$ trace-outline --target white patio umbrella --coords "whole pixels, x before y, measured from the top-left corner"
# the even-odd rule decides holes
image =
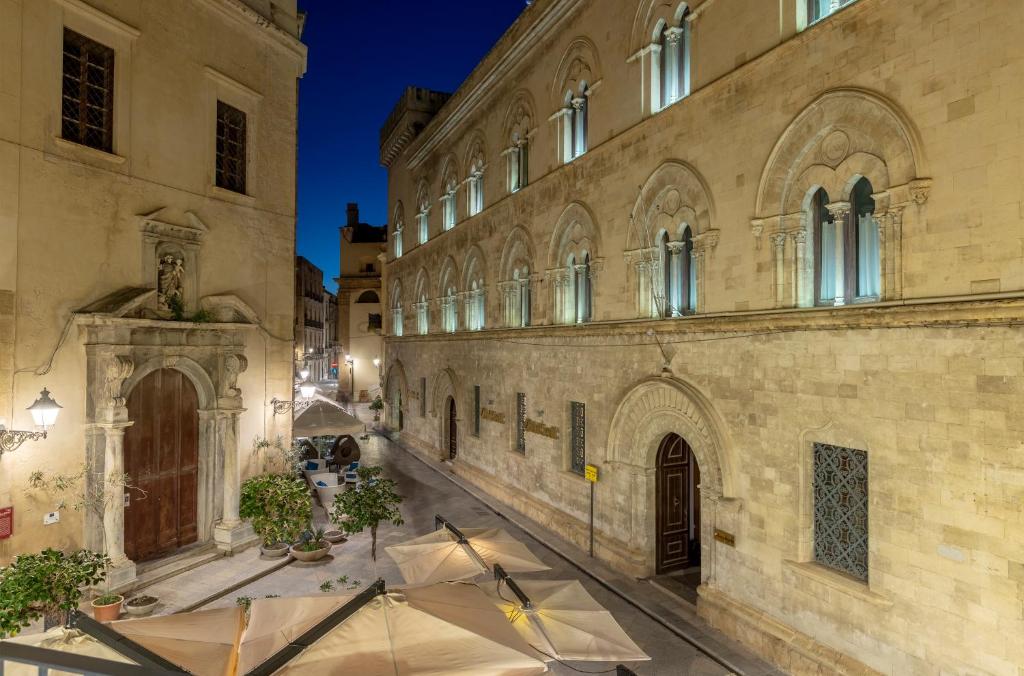
[[[138,664],[113,648],[106,645],[95,638],[76,629],[69,629],[59,626],[42,633],[20,635],[12,638],[4,639],[4,643],[10,643],[33,646],[78,655],[103,659],[108,661],[129,664]],[[3,669],[4,676],[36,676],[40,673],[38,667],[28,664],[13,662],[5,662]],[[72,676],[72,672],[50,669],[48,673],[52,676]]]
[[[556,581],[544,580],[514,581],[515,590],[503,579],[481,586],[495,604],[501,609],[524,640],[544,655],[546,660],[601,661],[641,661],[651,659],[629,637],[610,613],[589,594],[578,580]]]
[[[546,672],[544,662],[532,656],[530,648],[477,586],[463,583],[449,583],[383,593],[374,597],[340,624],[321,637],[274,673],[308,676],[351,674],[362,676],[530,676]]]
[[[410,584],[425,584],[466,579],[490,572],[495,563],[500,563],[506,570],[514,572],[531,572],[551,569],[531,552],[525,545],[500,528],[470,528],[459,530],[448,526],[401,544],[385,547],[386,551],[396,562],[405,580]]]
[[[293,437],[306,437],[352,435],[363,434],[365,430],[365,424],[357,418],[338,407],[324,401],[316,401],[293,420]]]

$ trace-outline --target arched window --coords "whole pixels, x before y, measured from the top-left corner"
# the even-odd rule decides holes
[[[529,164],[528,159],[528,139],[517,132],[512,137],[512,146],[508,149],[509,173],[509,191],[513,193],[525,187],[528,183],[529,172],[528,168]]]
[[[468,181],[469,202],[468,210],[470,217],[479,213],[484,209],[483,174],[484,168],[482,160],[479,163],[475,162],[470,168],[470,173]]]
[[[454,286],[448,286],[442,299],[442,312],[443,328],[446,333],[454,333],[457,329],[457,296]]]
[[[660,270],[661,274],[659,281],[662,285],[663,294],[659,294],[655,288],[656,303],[662,310],[662,317],[676,317],[696,313],[697,297],[697,263],[694,251],[692,228],[684,223],[678,240],[670,240],[667,233],[662,233],[658,245]]]
[[[392,316],[392,335],[397,336],[402,336],[404,331],[404,318],[401,300],[401,286],[396,285],[393,296],[391,308]]]
[[[393,240],[394,254],[395,258],[400,258],[403,254],[403,243],[402,239],[403,233],[403,224],[400,222],[396,222],[393,234]]]
[[[815,270],[816,305],[842,305],[849,302],[868,302],[880,299],[881,280],[880,269],[880,241],[877,221],[874,216],[875,203],[872,197],[873,188],[867,178],[859,178],[850,192],[850,202],[829,203],[827,193],[819,188],[812,197],[810,207],[816,245]]]
[[[358,298],[356,302],[362,304],[375,304],[380,302],[378,294],[372,290],[366,290],[361,293]]]
[[[417,330],[420,335],[426,335],[429,330],[429,306],[425,295],[421,294],[416,310],[417,314]]]
[[[445,194],[441,197],[442,203],[443,229],[446,231],[452,229],[456,223],[457,197],[457,185],[454,180],[445,185]]]
[[[563,137],[564,161],[569,162],[585,153],[588,147],[588,127],[589,99],[590,92],[587,83],[581,83],[577,92],[568,91],[565,96],[565,105],[562,116],[563,120]]]
[[[683,246],[680,255],[681,270],[679,275],[683,286],[681,295],[682,301],[682,314],[692,314],[696,312],[697,302],[697,263],[694,249],[692,231],[688,224],[683,230],[682,241]]]
[[[417,237],[419,245],[427,242],[429,238],[429,216],[430,204],[428,192],[425,181],[420,186],[417,197]]]
[[[690,23],[688,19],[690,12],[688,8],[681,6],[681,14],[677,20],[665,24],[658,37],[659,67],[651,69],[656,81],[652,85],[652,90],[658,90],[662,109],[689,95],[690,89]]]
[[[476,331],[484,328],[485,320],[484,292],[482,280],[480,281],[475,280],[471,282],[469,292],[466,301],[466,311],[467,329],[471,331]]]

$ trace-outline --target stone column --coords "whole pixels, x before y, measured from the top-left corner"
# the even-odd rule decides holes
[[[100,423],[104,439],[104,460],[103,485],[99,488],[103,497],[103,518],[104,548],[111,561],[106,580],[106,588],[113,590],[123,589],[136,579],[136,568],[134,563],[127,558],[124,547],[124,502],[122,480],[124,473],[124,430],[134,424],[130,422]]]
[[[681,296],[683,282],[681,278],[682,270],[681,257],[684,253],[685,244],[680,241],[668,242],[669,258],[665,261],[669,268],[670,289],[666,289],[666,300],[669,311],[665,315],[677,317],[682,315],[683,300]]]
[[[217,415],[217,454],[223,458],[223,481],[222,485],[223,501],[222,516],[214,531],[214,539],[219,549],[228,553],[236,551],[243,542],[252,537],[251,527],[243,524],[239,516],[240,482],[240,463],[238,443],[238,428],[239,418],[244,409],[221,409]]]
[[[845,248],[844,235],[847,219],[850,213],[850,202],[838,202],[826,205],[834,220],[835,234],[835,295],[834,306],[841,306],[845,304]]]
[[[575,323],[579,324],[584,322],[584,316],[588,310],[587,305],[587,287],[588,283],[587,274],[587,266],[584,264],[576,264],[574,273],[575,275],[575,301],[576,305],[575,310]]]
[[[785,300],[784,295],[785,278],[784,271],[784,254],[786,237],[785,233],[778,232],[771,235],[771,240],[773,245],[774,261],[775,308],[779,308],[784,307]]]
[[[572,105],[573,111],[572,118],[573,132],[572,136],[573,140],[573,157],[578,157],[586,151],[586,115],[584,115],[584,111],[587,101],[583,96],[572,99]]]
[[[794,244],[794,291],[795,306],[802,306],[802,299],[806,297],[804,288],[807,276],[806,271],[806,230],[800,229],[791,234]]]
[[[665,82],[666,98],[664,105],[670,105],[681,98],[681,68],[680,64],[681,54],[681,45],[684,31],[683,27],[674,27],[665,31],[666,48],[665,68],[666,72],[661,75]]]

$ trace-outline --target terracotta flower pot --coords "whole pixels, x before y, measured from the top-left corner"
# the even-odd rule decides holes
[[[288,552],[297,560],[303,562],[311,562],[316,561],[326,556],[332,546],[330,542],[324,540],[317,543],[321,546],[319,549],[311,551],[304,551],[293,545]]]
[[[124,598],[118,594],[116,602],[108,604],[98,604],[99,599],[93,600],[91,604],[93,609],[94,619],[99,622],[107,622],[117,620],[121,614],[121,610]]]

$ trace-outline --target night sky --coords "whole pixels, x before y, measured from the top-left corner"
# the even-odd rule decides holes
[[[298,252],[323,270],[325,286],[335,289],[333,279],[338,273],[338,227],[344,223],[346,202],[359,202],[362,221],[377,225],[388,222],[386,170],[379,165],[378,132],[407,84],[453,92],[526,6],[524,0],[383,1],[379,0],[299,0],[299,7],[309,13],[302,40],[308,47],[308,70],[300,82],[298,196]]]

